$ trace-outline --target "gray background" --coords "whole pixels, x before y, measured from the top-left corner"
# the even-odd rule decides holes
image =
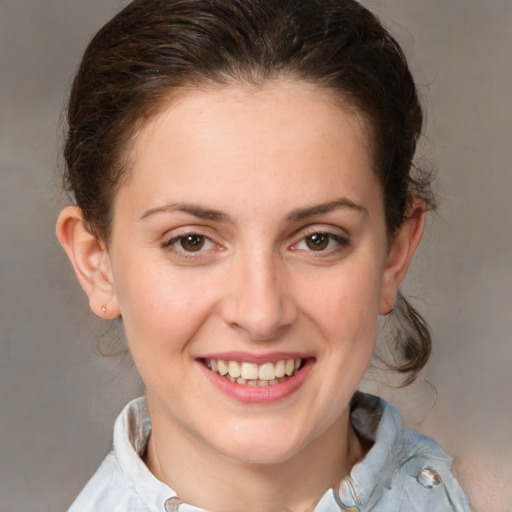
[[[378,12],[404,47],[424,99],[428,120],[426,135],[420,152],[439,168],[438,187],[444,201],[439,214],[431,216],[423,245],[405,287],[428,317],[435,336],[435,352],[423,379],[406,390],[395,390],[378,385],[379,372],[371,372],[365,387],[378,390],[398,404],[410,425],[437,438],[455,457],[461,480],[473,496],[475,510],[511,510],[512,455],[512,227],[512,2],[508,0],[374,0],[364,2]],[[108,451],[113,421],[124,403],[142,390],[128,359],[101,356],[95,345],[115,341],[115,332],[93,317],[54,236],[54,222],[63,203],[58,176],[63,99],[88,38],[124,4],[119,0],[0,0],[0,512],[64,511]]]

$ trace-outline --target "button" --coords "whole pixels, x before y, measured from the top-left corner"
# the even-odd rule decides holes
[[[442,478],[436,470],[431,467],[423,467],[418,473],[416,478],[419,484],[426,488],[432,488],[442,483]]]
[[[165,512],[178,512],[179,508],[183,502],[177,497],[174,497],[167,499],[164,506]]]

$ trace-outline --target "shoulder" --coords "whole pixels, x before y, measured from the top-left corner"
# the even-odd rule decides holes
[[[146,403],[144,399],[136,399],[129,403],[120,414],[115,423],[113,447],[96,472],[84,488],[71,507],[68,512],[161,512],[167,499],[171,498],[176,495],[169,487],[157,479],[149,470],[143,461],[143,457],[151,429]]]
[[[96,472],[83,489],[70,508],[68,512],[122,512],[142,511],[146,509],[137,494],[131,489],[123,474],[114,452],[115,451],[111,451],[104,460]]]
[[[397,448],[390,488],[398,491],[400,505],[408,510],[446,512],[470,512],[469,500],[451,471],[452,459],[434,440],[426,436],[407,430],[402,427],[397,438]]]
[[[353,467],[350,477],[355,491],[359,492],[361,502],[366,502],[370,510],[405,510],[419,512],[433,511],[440,512],[470,512],[469,501],[451,471],[452,459],[432,438],[404,429],[399,415],[395,408],[381,399],[366,395],[362,397],[364,407],[357,412],[354,427],[363,435],[371,438],[374,444],[362,462]],[[364,429],[375,420],[375,415],[379,419],[373,432]]]

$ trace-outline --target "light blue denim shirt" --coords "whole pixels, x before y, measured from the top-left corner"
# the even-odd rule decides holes
[[[380,398],[357,393],[351,416],[352,423],[361,436],[374,443],[365,458],[353,467],[349,476],[344,479],[338,489],[329,489],[316,506],[313,512],[338,512],[342,511],[359,512],[470,512],[470,506],[467,498],[450,471],[452,460],[432,439],[405,429],[395,408]],[[72,512],[205,512],[201,509],[181,502],[172,489],[157,479],[149,470],[141,458],[145,450],[151,427],[145,399],[141,398],[129,402],[115,423],[113,448],[69,510]]]

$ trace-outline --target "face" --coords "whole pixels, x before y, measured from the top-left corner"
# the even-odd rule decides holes
[[[248,462],[280,462],[329,436],[333,425],[346,420],[349,401],[368,365],[375,345],[377,318],[382,306],[389,257],[381,189],[372,169],[364,123],[353,114],[342,110],[326,92],[300,83],[275,82],[258,89],[232,87],[191,93],[173,101],[140,132],[133,147],[131,173],[117,195],[108,255],[115,294],[135,363],[145,383],[153,423],[197,449]]]

